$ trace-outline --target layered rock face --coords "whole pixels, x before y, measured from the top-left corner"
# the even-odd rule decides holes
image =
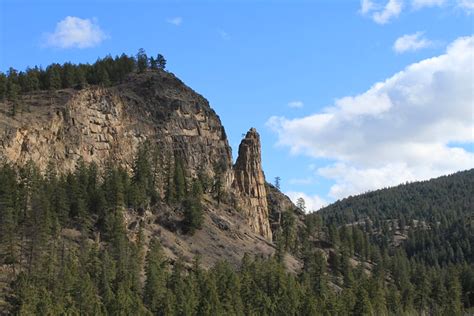
[[[158,144],[164,177],[171,170],[177,158],[182,162],[188,177],[195,177],[201,172],[215,180],[217,172],[223,183],[223,189],[237,202],[251,230],[269,240],[273,237],[270,226],[264,175],[261,164],[261,152],[259,135],[254,128],[249,131],[239,147],[239,154],[236,164],[232,167],[232,155],[225,131],[218,116],[211,108],[207,100],[187,86],[172,74],[161,70],[137,75],[133,74],[125,83],[112,87],[91,87],[80,90],[69,89],[52,92],[44,91],[22,96],[20,100],[22,109],[13,117],[7,114],[9,103],[0,103],[0,159],[20,166],[32,161],[44,171],[50,163],[60,171],[72,171],[81,159],[89,163],[94,161],[101,169],[109,163],[130,170],[139,145],[145,141]],[[163,194],[166,179],[162,179],[159,190]]]
[[[22,107],[30,111],[20,111],[14,118],[6,114],[7,105],[0,106],[0,158],[22,166],[31,159],[43,170],[52,162],[59,170],[66,171],[74,169],[81,158],[86,162],[94,162],[100,167],[110,163],[130,169],[138,146],[146,140],[158,144],[163,166],[171,164],[178,158],[182,161],[189,176],[194,177],[199,172],[204,172],[212,178],[215,174],[216,165],[220,166],[219,172],[223,173],[224,189],[230,190],[233,178],[231,149],[219,118],[204,98],[186,86],[172,74],[160,71],[131,76],[127,82],[118,86],[106,88],[93,87],[77,91],[72,89],[49,92],[41,92],[23,97],[21,101]]]
[[[272,232],[270,227],[266,188],[265,187],[265,179],[261,163],[261,148],[259,135],[255,129],[251,128],[246,135],[240,144],[238,158],[234,166],[234,188],[239,192],[242,199],[242,203],[241,207],[246,216],[249,225],[251,229],[269,240],[272,240]]]
[[[66,104],[61,104],[57,95],[47,99],[54,105],[41,106],[34,103],[30,108],[32,113],[23,113],[14,118],[3,117],[7,120],[0,125],[2,132],[2,138],[0,156],[9,161],[22,165],[32,159],[43,171],[49,163],[53,163],[61,171],[72,170],[80,159],[102,165],[109,160],[116,161],[123,165],[131,164],[134,152],[139,143],[145,139],[145,135],[152,132],[144,126],[140,129],[136,129],[124,113],[124,104],[120,98],[109,90],[97,88],[83,90],[76,93],[68,92]],[[43,96],[39,95],[38,100]]]

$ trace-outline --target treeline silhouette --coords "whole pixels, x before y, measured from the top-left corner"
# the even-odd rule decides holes
[[[80,89],[88,85],[101,85],[108,86],[122,82],[131,72],[143,72],[149,69],[157,70],[166,68],[166,60],[163,55],[159,54],[155,57],[149,57],[143,49],[140,49],[135,57],[124,54],[114,57],[109,55],[104,58],[99,58],[94,64],[75,64],[68,62],[62,64],[54,63],[44,68],[38,67],[28,68],[24,71],[19,71],[11,67],[6,74],[0,71],[0,100],[6,99],[12,102],[16,102],[20,94],[41,90],[54,90],[70,88]]]

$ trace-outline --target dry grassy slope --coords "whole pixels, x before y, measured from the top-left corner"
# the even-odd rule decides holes
[[[144,233],[148,241],[154,237],[159,238],[168,256],[172,262],[179,257],[183,258],[186,263],[190,265],[195,256],[199,256],[203,266],[207,268],[222,260],[226,260],[237,267],[245,253],[257,256],[270,257],[275,251],[275,245],[258,234],[249,229],[245,217],[231,206],[222,203],[219,205],[207,195],[204,200],[205,217],[202,229],[197,231],[193,236],[182,233],[180,228],[181,214],[179,210],[170,208],[164,204],[152,210],[148,210],[141,214],[130,209],[125,216],[131,240],[137,235],[141,222],[144,228]],[[301,267],[301,262],[288,254],[285,262],[289,270],[298,271]]]

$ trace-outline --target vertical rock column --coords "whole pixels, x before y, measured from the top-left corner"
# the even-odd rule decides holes
[[[245,137],[242,141],[239,147],[238,157],[234,167],[234,179],[233,186],[240,194],[242,201],[241,206],[249,225],[252,230],[269,240],[273,239],[269,221],[269,214],[267,200],[267,195],[265,187],[265,179],[261,163],[261,149],[260,138],[255,128],[251,128],[247,133]]]

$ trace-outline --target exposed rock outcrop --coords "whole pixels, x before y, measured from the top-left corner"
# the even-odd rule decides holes
[[[252,127],[247,133],[245,137],[242,141],[239,147],[239,151],[237,160],[234,166],[234,187],[240,194],[242,201],[241,207],[248,221],[250,228],[255,232],[270,240],[272,239],[272,233],[269,221],[269,215],[266,190],[265,185],[265,179],[261,163],[261,147],[259,133]]]
[[[273,232],[280,228],[281,222],[282,213],[286,211],[290,211],[297,216],[298,221],[302,221],[304,214],[294,204],[289,197],[284,194],[272,184],[266,183],[266,189],[268,206],[270,223]]]
[[[25,96],[19,101],[24,109],[13,118],[6,114],[7,104],[0,105],[0,158],[18,165],[23,165],[32,159],[43,171],[51,161],[60,171],[72,170],[81,158],[86,162],[93,162],[102,168],[107,162],[130,169],[134,159],[138,145],[146,140],[159,145],[162,160],[161,165],[166,169],[177,158],[181,160],[189,177],[195,177],[198,172],[206,173],[211,179],[215,176],[216,165],[220,166],[225,190],[230,190],[233,178],[231,149],[219,118],[204,98],[185,85],[172,74],[161,71],[129,76],[128,81],[118,86],[105,88],[93,87],[81,90],[70,89],[53,92],[44,91]]]
[[[0,160],[5,160],[17,165],[23,165],[31,160],[44,171],[51,162],[61,171],[72,171],[81,159],[89,163],[94,161],[101,169],[108,163],[131,170],[138,146],[145,141],[158,144],[160,155],[163,179],[157,182],[159,192],[164,193],[167,180],[165,176],[171,170],[177,158],[181,161],[188,177],[193,178],[204,172],[213,181],[219,176],[223,189],[232,200],[236,201],[250,229],[267,240],[272,241],[272,231],[270,226],[264,175],[261,164],[261,151],[259,135],[254,128],[249,131],[239,147],[239,154],[236,164],[232,167],[232,154],[224,128],[219,118],[206,99],[188,87],[171,73],[160,71],[154,71],[141,74],[132,74],[124,83],[111,87],[89,87],[81,90],[67,89],[55,91],[42,91],[20,96],[21,108],[13,118],[7,114],[8,102],[0,102]]]

